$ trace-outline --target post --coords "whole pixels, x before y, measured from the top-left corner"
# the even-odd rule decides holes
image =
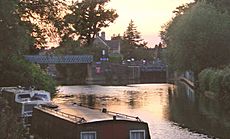
[[[93,79],[92,74],[92,62],[91,64],[87,64],[87,74],[86,83],[88,84],[92,84]]]

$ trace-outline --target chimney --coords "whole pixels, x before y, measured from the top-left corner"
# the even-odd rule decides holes
[[[105,32],[101,32],[101,37],[104,41],[105,39]]]
[[[96,33],[97,38],[99,35],[99,33]]]

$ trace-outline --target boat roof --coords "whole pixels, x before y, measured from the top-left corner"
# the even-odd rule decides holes
[[[48,93],[48,94],[50,93],[44,90],[40,90],[26,89],[22,87],[2,87],[1,90],[2,93],[3,91],[6,92],[10,92],[15,94],[24,93]]]
[[[68,104],[57,104],[58,106],[58,108],[53,110],[42,107],[36,107],[39,109],[46,112],[65,119],[79,123],[82,123],[82,121],[87,122],[94,122],[98,121],[113,120],[116,116],[116,120],[123,120],[136,121],[143,122],[137,117],[131,116],[123,114],[110,111],[109,111],[105,109],[94,109],[74,103],[70,103]]]
[[[42,90],[38,90],[28,89],[30,90],[20,87],[2,87],[0,90],[1,90],[1,94],[6,95],[4,94],[8,95],[9,94],[14,96],[14,101],[20,103],[35,104],[33,103],[42,104],[46,102],[50,102],[51,100],[50,93],[46,91]]]

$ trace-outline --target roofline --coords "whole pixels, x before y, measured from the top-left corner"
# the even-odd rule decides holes
[[[99,36],[96,37],[103,43],[103,44],[109,48],[108,44]]]

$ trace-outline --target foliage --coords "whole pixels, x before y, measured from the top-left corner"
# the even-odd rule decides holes
[[[120,40],[121,52],[121,56],[122,54],[123,59],[127,60],[128,59],[134,58],[136,60],[144,60],[142,59],[149,60],[153,60],[155,58],[154,49],[146,47],[141,44],[137,45],[138,44],[130,44],[130,42],[121,36],[119,35],[121,34],[116,35],[114,34],[111,39],[112,40]]]
[[[34,42],[34,40],[31,36],[31,26],[24,21],[21,21],[20,14],[18,13],[19,9],[18,10],[19,1],[0,0],[0,5],[0,44],[0,70],[1,74],[0,79],[0,86],[14,86],[18,85],[25,86],[29,86],[33,85],[40,89],[44,89],[48,91],[55,92],[55,86],[53,81],[43,72],[42,72],[40,68],[32,64],[28,63],[23,60],[23,55],[28,54]]]
[[[126,40],[129,44],[130,45],[134,47],[139,47],[143,46],[141,47],[146,47],[147,43],[146,42],[140,43],[144,40],[142,39],[141,38],[140,32],[138,32],[136,28],[137,28],[135,25],[133,20],[131,20],[128,26],[126,31],[124,33],[124,40]]]
[[[112,54],[114,55],[109,55],[109,62],[116,63],[117,63],[121,62],[123,57],[119,54]]]
[[[225,91],[226,92],[230,93],[230,67],[227,67],[224,72],[224,76],[222,81],[221,84]]]
[[[121,54],[122,54],[124,59],[129,59],[134,58],[136,60],[144,60],[142,59],[149,60],[153,60],[155,57],[154,53],[154,49],[149,48],[145,47],[133,47],[133,45],[131,45],[125,40],[121,40]]]
[[[229,63],[230,43],[229,36],[230,38],[230,29],[229,31],[230,18],[228,14],[219,12],[215,7],[205,2],[198,2],[193,5],[187,10],[182,14],[177,15],[173,20],[166,25],[161,33],[161,36],[164,42],[167,46],[167,56],[168,62],[174,69],[183,71],[190,70],[194,71],[195,74],[197,74],[204,69],[208,67],[219,67],[225,65]]]
[[[101,56],[101,53],[103,49],[102,47],[93,47],[95,46],[83,47],[81,46],[79,41],[75,41],[74,40],[70,41],[66,41],[64,45],[63,43],[63,46],[55,48],[54,51],[55,54],[60,55],[92,55],[94,56],[94,60],[97,61],[98,61]]]
[[[229,15],[230,13],[229,14],[230,11],[230,1],[228,0],[207,0],[207,2],[213,4],[219,11],[223,12],[228,11]]]
[[[200,87],[202,91],[211,91],[217,93],[222,96],[226,94],[226,92],[229,96],[230,90],[229,86],[230,84],[230,68],[228,67],[226,67],[222,69],[211,69],[209,68],[202,71],[199,75],[199,79]]]
[[[8,139],[24,139],[26,135],[25,136],[25,131],[26,131],[22,124],[23,123],[18,120],[19,115],[14,113],[13,109],[8,105],[6,100],[1,97],[0,98],[0,111],[1,109],[0,118],[0,132],[1,138]]]
[[[223,71],[216,70],[218,71],[214,71],[212,75],[211,73],[209,84],[209,90],[212,92],[220,93],[222,90],[221,81],[222,83],[223,77],[224,76],[222,72]]]
[[[87,65],[85,64],[77,64],[73,65],[63,64],[59,64],[57,65],[56,66],[57,70],[59,71],[62,77],[62,79],[61,80],[68,84],[81,84],[85,83],[85,79],[87,75]],[[101,53],[103,49],[99,47],[95,47],[91,46],[87,47],[81,47],[79,42],[77,41],[69,41],[65,43],[66,44],[62,47],[56,48],[54,51],[55,54],[60,55],[93,55],[95,61],[99,61],[100,57],[102,56]]]
[[[187,11],[195,4],[196,4],[197,0],[195,0],[195,2],[184,4],[180,6],[176,7],[176,9],[172,12],[177,16],[182,15]]]
[[[18,12],[22,20],[24,21],[31,26],[31,34],[35,40],[34,46],[34,50],[36,48],[47,47],[47,42],[52,42],[56,43],[58,41],[59,35],[58,37],[58,32],[55,26],[58,23],[62,20],[63,16],[67,10],[67,5],[61,0],[20,0],[19,4],[18,5]]]
[[[218,98],[223,105],[224,103],[223,107],[228,110],[229,110],[230,102],[230,68],[229,66],[222,69],[211,69],[209,68],[202,71],[199,75],[199,85],[202,92],[206,91],[210,91],[214,94],[215,94],[217,100]]]
[[[209,88],[210,77],[213,73],[213,70],[211,69],[206,69],[201,72],[200,73],[198,79],[199,77],[199,86],[202,91],[209,90],[210,86]]]
[[[79,35],[79,39],[87,44],[87,46],[91,44],[96,34],[102,29],[100,28],[108,27],[110,23],[113,23],[114,21],[118,16],[118,15],[114,9],[110,9],[106,8],[106,3],[110,2],[109,1],[109,0],[105,1],[89,0],[82,0],[81,2],[77,1],[68,7],[71,12],[67,14],[64,18],[63,26],[60,26],[60,30],[66,30],[61,32],[65,34],[64,36],[75,39],[73,38]]]
[[[51,77],[50,77],[36,65],[29,63],[25,61],[20,57],[11,57],[10,59],[6,61],[6,63],[1,64],[1,66],[0,70],[2,74],[0,78],[0,86],[18,86],[18,85],[23,86],[30,87],[28,86],[33,86],[37,89],[43,89],[52,93],[55,93],[55,83]]]
[[[1,0],[0,3],[0,42],[1,56],[6,56],[5,58],[9,57],[10,55],[8,54],[20,54],[28,52],[30,44],[33,43],[33,39],[30,36],[30,32],[27,31],[31,28],[25,26],[25,22],[20,21],[20,19],[17,13],[15,12],[18,4],[16,1],[6,0]]]

